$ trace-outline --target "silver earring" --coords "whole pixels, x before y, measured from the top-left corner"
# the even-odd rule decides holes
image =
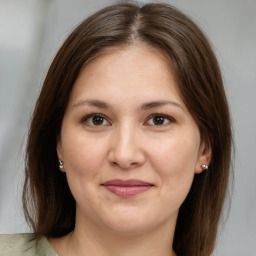
[[[64,162],[61,160],[59,160],[59,168],[62,169],[64,168]]]
[[[203,170],[207,170],[208,169],[208,165],[203,164],[202,166],[201,164],[201,166]]]

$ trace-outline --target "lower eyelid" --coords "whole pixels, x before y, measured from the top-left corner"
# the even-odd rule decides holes
[[[89,121],[91,119],[97,116],[98,116],[104,119],[103,124],[99,125],[98,124],[98,127],[103,126],[111,125],[111,124],[105,116],[101,114],[95,113],[91,114],[90,114],[83,117],[80,122],[84,124],[86,124],[90,126],[94,126],[97,127],[97,125],[95,125],[93,124],[93,120]],[[159,113],[160,114],[154,114],[149,117],[145,123],[145,124],[149,123],[149,121],[155,117],[160,116],[158,117],[162,117],[166,120],[164,122],[168,121],[167,122],[167,123],[157,125],[155,124],[150,124],[148,125],[157,126],[164,126],[169,124],[170,123],[174,123],[175,121],[175,119],[173,117],[169,116]]]
[[[107,124],[98,125],[99,127],[101,126],[105,126],[111,123],[106,119],[108,118],[106,118],[101,114],[94,113],[96,114],[91,114],[86,116],[82,118],[81,123],[85,123],[91,126],[93,126],[97,127],[97,125],[93,125],[91,120],[91,122],[88,121],[88,120],[97,116],[102,118],[104,119],[104,123],[107,122]]]
[[[146,123],[150,122],[148,121],[152,119],[153,119],[153,118],[158,116],[164,118],[166,120],[168,120],[168,123],[172,123],[175,122],[174,118],[172,118],[172,117],[161,114],[153,114],[155,115],[151,115],[148,119]],[[167,125],[165,124],[161,125],[158,126],[160,126]],[[157,126],[158,125],[152,124],[153,125]]]

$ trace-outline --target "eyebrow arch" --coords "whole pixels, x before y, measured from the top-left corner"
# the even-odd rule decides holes
[[[73,105],[73,107],[77,107],[79,106],[86,105],[93,106],[98,108],[105,109],[110,108],[110,105],[105,102],[99,100],[95,100],[94,99],[90,100],[83,100],[79,101]]]
[[[173,106],[178,107],[184,111],[184,108],[178,103],[174,101],[171,101],[166,100],[162,101],[154,101],[146,103],[143,104],[141,108],[143,110],[147,110],[152,108],[159,107],[166,105],[170,105]]]
[[[142,104],[141,109],[144,110],[148,110],[154,108],[163,106],[168,105],[174,106],[179,108],[184,111],[184,108],[178,103],[174,101],[163,100],[161,101],[155,101],[149,102]],[[92,100],[83,100],[79,101],[72,106],[75,107],[86,105],[93,106],[98,108],[105,109],[111,108],[111,105],[103,101],[94,99],[90,99]]]

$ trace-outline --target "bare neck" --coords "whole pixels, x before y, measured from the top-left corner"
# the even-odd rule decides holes
[[[67,235],[61,238],[49,239],[49,241],[58,254],[60,256],[80,255],[87,256],[131,256],[129,255],[138,256],[144,255],[151,256],[176,256],[172,249],[173,236],[174,232],[174,227],[164,225],[156,230],[142,234],[130,235],[122,235],[112,232],[106,232],[103,230],[91,230],[88,226],[88,229],[81,229],[80,227],[76,227],[74,231]]]

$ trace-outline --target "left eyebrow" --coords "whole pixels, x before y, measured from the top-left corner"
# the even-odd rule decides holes
[[[146,110],[154,108],[163,106],[167,105],[171,105],[172,106],[177,107],[184,111],[184,108],[178,103],[174,101],[151,101],[153,102],[144,103],[141,107],[142,110]]]
[[[94,99],[90,99],[92,100],[82,100],[74,104],[73,107],[76,107],[86,105],[92,106],[103,109],[106,109],[111,107],[110,105],[103,101]]]

